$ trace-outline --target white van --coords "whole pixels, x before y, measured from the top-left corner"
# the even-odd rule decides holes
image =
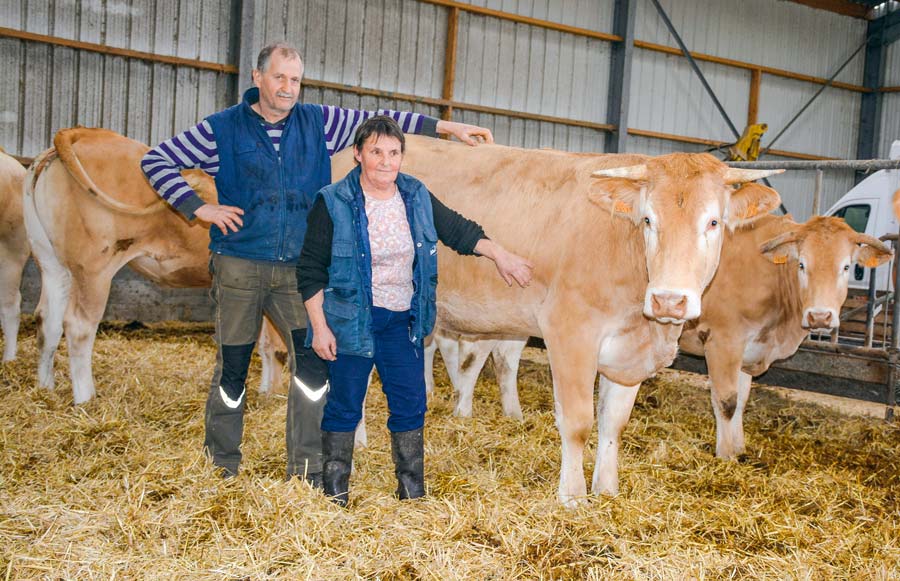
[[[854,229],[877,238],[886,234],[897,234],[900,228],[893,211],[893,195],[900,187],[900,170],[880,170],[869,176],[852,189],[823,215],[841,217]],[[889,261],[876,269],[876,290],[880,292],[889,290],[893,286],[890,275],[892,261]],[[849,286],[854,289],[868,289],[870,270],[855,264]],[[900,159],[900,140],[893,142],[890,151],[890,159]]]

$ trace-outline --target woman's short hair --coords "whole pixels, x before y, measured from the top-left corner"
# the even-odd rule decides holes
[[[359,126],[356,132],[353,143],[353,147],[358,151],[362,150],[363,144],[372,136],[385,136],[397,138],[401,145],[401,153],[405,152],[405,136],[402,130],[396,121],[390,117],[383,115],[379,115],[369,119]]]

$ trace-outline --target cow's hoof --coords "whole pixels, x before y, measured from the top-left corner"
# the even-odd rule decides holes
[[[455,408],[453,414],[454,416],[462,418],[471,418],[472,414],[472,409],[464,410],[466,409]]]
[[[510,412],[503,412],[506,416],[518,421],[524,421],[524,417],[522,412],[519,408],[519,410],[515,410]]]
[[[560,503],[567,509],[574,509],[578,508],[587,504],[589,500],[587,496],[572,496],[559,494],[559,499]]]

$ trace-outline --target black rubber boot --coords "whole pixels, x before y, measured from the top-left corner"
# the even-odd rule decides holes
[[[322,431],[323,467],[322,475],[325,494],[330,497],[332,501],[341,506],[346,508],[348,501],[349,479],[351,471],[355,432],[334,432]]]
[[[425,496],[424,473],[424,432],[423,428],[409,431],[391,433],[392,455],[395,466],[395,472],[398,483],[396,494],[401,500],[421,498]]]

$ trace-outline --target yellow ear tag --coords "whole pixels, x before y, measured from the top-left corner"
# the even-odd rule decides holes
[[[773,259],[773,263],[776,264],[783,264],[787,263],[787,256],[785,255],[778,255],[780,256],[775,256]]]
[[[615,203],[614,208],[615,212],[624,213],[631,213],[632,209],[632,206],[624,202],[617,200]]]
[[[875,257],[871,257],[865,260],[864,266],[867,268],[874,268],[878,266],[879,262],[877,258]]]

